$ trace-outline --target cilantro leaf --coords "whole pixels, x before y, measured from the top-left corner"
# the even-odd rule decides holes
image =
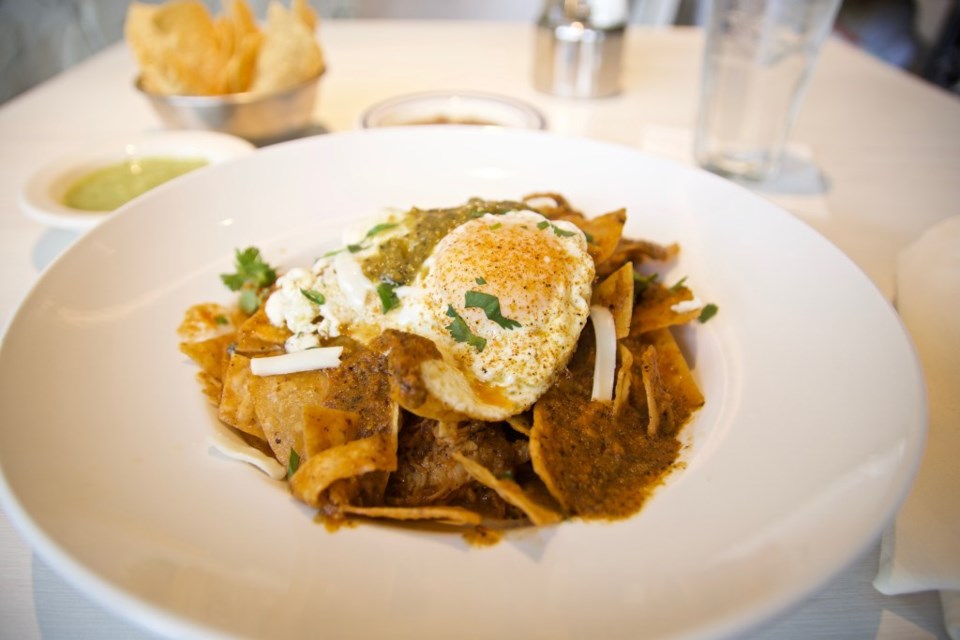
[[[594,236],[586,231],[582,231],[586,239],[587,243],[591,244],[595,244],[595,240]]]
[[[356,253],[364,249],[365,248],[358,244],[348,244],[346,248],[347,248],[350,253]]]
[[[235,250],[235,273],[227,274],[221,274],[221,280],[230,290],[240,292],[239,306],[245,313],[252,314],[258,309],[267,290],[273,285],[277,278],[276,271],[263,260],[258,249],[254,247],[249,247],[241,251]]]
[[[569,237],[574,236],[576,232],[570,231],[565,230],[560,228],[555,225],[551,225],[553,230],[554,234],[560,237]]]
[[[295,450],[291,448],[287,468],[287,479],[289,479],[295,474],[299,467],[300,463],[300,459],[299,455]]]
[[[680,280],[670,287],[669,292],[677,292],[680,288],[684,287],[685,281],[687,280],[687,276],[683,276]]]
[[[478,285],[482,285],[487,284],[487,282],[483,277],[477,277],[476,279],[475,277],[475,281]]]
[[[394,228],[399,225],[396,223],[379,223],[370,229],[367,233],[365,237],[368,238],[372,237],[384,231]]]
[[[633,276],[635,285],[635,293],[640,294],[658,279],[658,274],[654,273],[644,276],[634,272]]]
[[[262,260],[259,250],[253,246],[242,250],[235,250],[235,262],[236,274],[221,274],[221,279],[232,291],[236,291],[248,284],[258,289],[271,286],[276,280],[277,276],[275,270]]]
[[[377,287],[377,293],[380,298],[382,307],[382,312],[385,314],[392,309],[400,305],[400,301],[395,292],[396,287],[400,285],[390,282],[381,282]]]
[[[325,296],[321,293],[317,291],[300,288],[302,295],[312,302],[318,305],[323,305],[325,302]]]
[[[224,316],[222,315],[218,315],[214,317],[214,321],[219,325],[225,325],[229,324],[229,320]]]
[[[522,325],[519,322],[505,317],[502,314],[499,301],[497,297],[489,294],[470,290],[465,293],[465,308],[479,308],[483,310],[488,319],[492,320],[504,328],[511,330]]]
[[[539,230],[543,230],[550,226],[551,226],[550,222],[546,220],[543,220],[536,225]]]
[[[706,322],[718,313],[718,305],[710,303],[703,307],[699,316],[698,320],[701,324]]]
[[[454,340],[459,343],[465,342],[471,346],[475,347],[481,353],[487,343],[485,339],[472,333],[464,320],[451,305],[448,305],[447,316],[453,318],[453,322],[445,327],[450,333]]]

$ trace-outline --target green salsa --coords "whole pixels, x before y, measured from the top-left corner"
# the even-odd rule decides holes
[[[155,187],[174,178],[206,165],[207,160],[196,158],[148,157],[133,159],[96,170],[75,182],[66,192],[63,202],[68,207],[90,211],[112,211],[130,200]]]
[[[388,282],[397,285],[407,285],[411,283],[418,270],[440,240],[454,228],[469,220],[487,214],[501,215],[510,211],[530,209],[526,204],[512,201],[488,201],[473,197],[463,206],[452,208],[426,210],[415,208],[405,213],[405,223],[410,230],[409,234],[393,237],[381,244],[376,254],[363,261],[362,266],[363,273],[372,281]]]

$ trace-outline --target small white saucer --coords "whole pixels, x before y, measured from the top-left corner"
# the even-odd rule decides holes
[[[365,129],[394,126],[434,124],[450,124],[490,126],[535,129],[546,129],[546,119],[536,108],[529,104],[508,96],[470,91],[433,91],[396,96],[378,103],[367,109],[361,116],[359,122],[360,127]]]
[[[85,230],[95,226],[110,216],[112,212],[87,211],[66,206],[63,202],[67,190],[80,179],[96,170],[135,157],[161,156],[166,157],[203,158],[210,165],[227,161],[253,152],[255,148],[251,143],[227,134],[199,131],[164,131],[152,133],[131,135],[98,145],[57,160],[43,167],[29,179],[19,194],[18,202],[23,212],[32,219],[50,226],[76,230]]]

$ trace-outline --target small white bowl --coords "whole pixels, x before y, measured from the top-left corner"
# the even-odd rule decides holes
[[[360,126],[366,129],[373,128],[425,124],[453,124],[491,126],[534,129],[546,129],[546,119],[535,107],[511,97],[479,92],[436,91],[403,95],[385,100],[372,106],[361,115]]]
[[[199,158],[211,165],[227,161],[253,152],[256,148],[247,141],[227,134],[196,131],[173,131],[132,135],[98,145],[52,162],[39,170],[29,179],[19,194],[19,204],[24,213],[32,219],[50,226],[75,230],[85,230],[95,226],[111,215],[112,211],[88,211],[67,206],[63,202],[67,191],[78,181],[94,171],[137,157]]]

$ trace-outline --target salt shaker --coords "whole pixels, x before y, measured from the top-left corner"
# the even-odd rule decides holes
[[[534,86],[541,91],[564,97],[591,98],[613,95],[620,91],[621,57],[629,9],[628,0],[545,0],[545,4],[537,25],[535,47]]]

